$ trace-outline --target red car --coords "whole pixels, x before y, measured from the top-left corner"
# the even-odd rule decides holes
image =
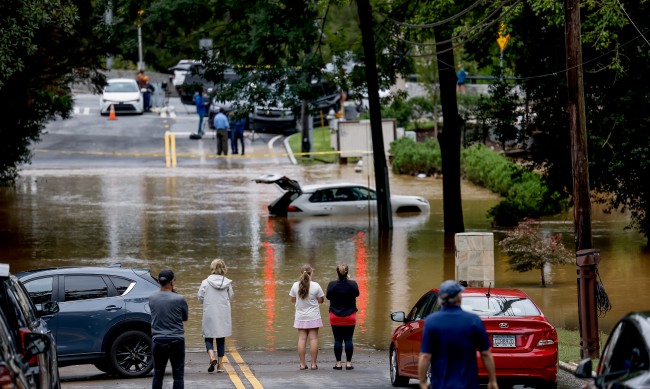
[[[558,342],[556,330],[547,320],[537,305],[523,291],[513,289],[477,288],[467,287],[462,293],[461,307],[480,316],[488,333],[496,366],[497,377],[500,383],[533,385],[537,388],[557,388],[558,356]],[[403,312],[392,312],[391,320],[402,323],[394,330],[390,347],[390,377],[393,386],[406,386],[411,378],[418,379],[418,361],[425,316],[440,309],[437,289],[433,289],[423,295],[407,315]],[[487,373],[477,352],[480,381],[487,382]]]

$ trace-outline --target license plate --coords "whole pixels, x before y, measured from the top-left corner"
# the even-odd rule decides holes
[[[493,335],[492,338],[493,344],[491,345],[495,348],[516,348],[515,337],[514,335]]]

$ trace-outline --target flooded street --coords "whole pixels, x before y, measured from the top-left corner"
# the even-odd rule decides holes
[[[234,280],[235,297],[233,301],[234,341],[239,348],[249,350],[295,349],[296,333],[292,327],[294,310],[288,295],[292,283],[298,279],[300,266],[307,262],[315,268],[314,279],[325,289],[328,282],[336,277],[335,264],[347,261],[351,275],[359,284],[361,293],[355,342],[361,347],[386,349],[396,323],[390,321],[389,313],[398,310],[408,311],[423,292],[454,276],[453,241],[445,246],[442,219],[442,180],[391,176],[391,193],[419,195],[431,201],[431,215],[395,217],[393,230],[387,244],[380,243],[374,218],[314,218],[295,220],[268,217],[267,205],[282,193],[273,185],[256,184],[251,180],[267,173],[281,173],[304,184],[339,180],[373,184],[372,176],[354,173],[354,166],[234,166],[221,165],[188,169],[142,168],[52,169],[30,168],[23,171],[15,189],[0,189],[0,238],[3,262],[10,263],[12,271],[55,266],[120,264],[125,267],[148,268],[154,274],[164,267],[175,270],[179,292],[185,295],[191,309],[186,331],[188,348],[201,350],[201,308],[195,297],[199,284],[209,273],[209,261],[220,256],[229,267],[228,276]],[[628,311],[646,309],[650,300],[650,255],[640,234],[622,229],[628,221],[625,215],[604,215],[596,208],[593,213],[594,247],[601,250],[600,275],[614,309],[600,320],[600,329],[608,332],[617,320]],[[556,327],[578,328],[575,266],[569,265],[546,269],[551,285],[541,289],[539,272],[517,273],[509,271],[496,246],[496,285],[519,288],[530,294]],[[495,231],[495,242],[503,238],[503,231],[493,230],[484,215],[499,199],[485,190],[463,183],[463,206],[466,231]],[[574,248],[571,212],[544,220],[543,230],[563,233],[567,247]],[[321,347],[328,347],[334,342],[326,319],[328,301],[320,308],[326,325],[320,333]]]

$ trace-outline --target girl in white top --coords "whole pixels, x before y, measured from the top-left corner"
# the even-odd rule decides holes
[[[294,283],[289,294],[296,308],[294,326],[299,331],[298,344],[298,352],[300,360],[300,370],[307,370],[306,361],[306,343],[308,338],[310,343],[311,365],[312,370],[317,369],[318,341],[318,329],[323,326],[319,307],[324,301],[324,294],[322,288],[318,283],[311,281],[313,270],[311,266],[307,265],[302,265],[300,280]]]

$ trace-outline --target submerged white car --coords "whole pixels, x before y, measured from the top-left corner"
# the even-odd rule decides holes
[[[301,187],[297,181],[278,175],[265,175],[255,180],[256,183],[275,184],[286,193],[271,203],[268,207],[271,216],[321,216],[377,213],[376,191],[362,184],[348,183],[339,183],[311,185]],[[430,204],[426,199],[416,196],[390,195],[392,212],[401,214],[408,213],[430,213]]]
[[[144,111],[144,101],[142,93],[135,80],[126,78],[107,79],[107,84],[104,89],[100,101],[100,114],[105,115],[109,114],[112,105],[116,113],[131,113],[142,114]]]

